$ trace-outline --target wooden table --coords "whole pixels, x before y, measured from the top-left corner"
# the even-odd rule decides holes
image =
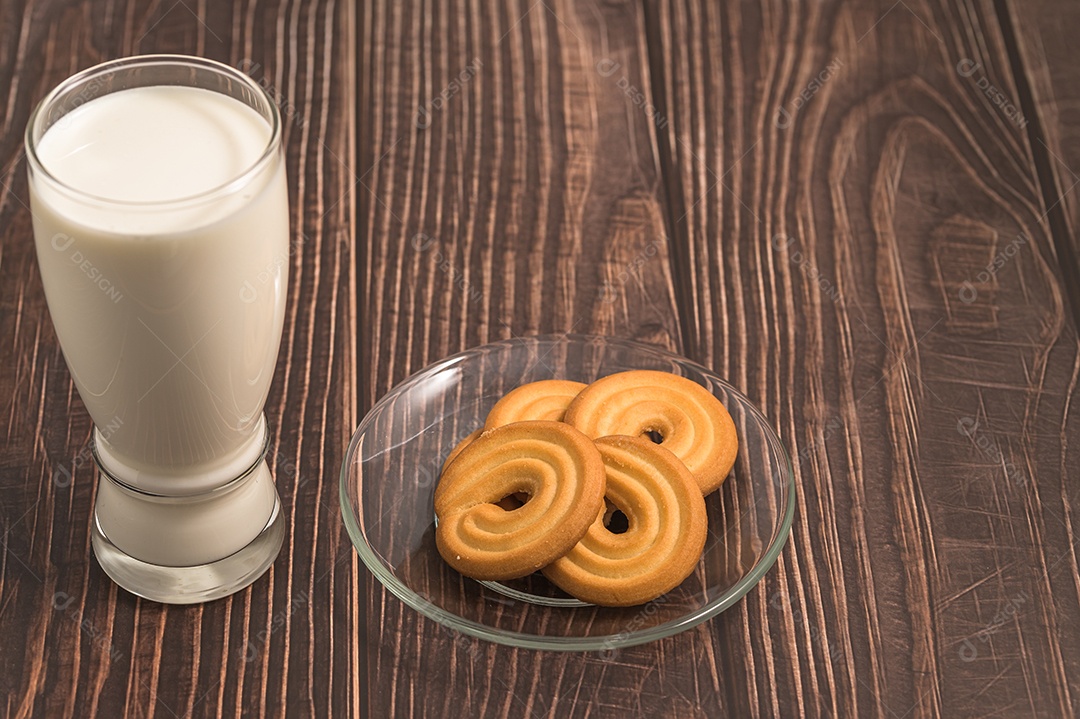
[[[701,1],[527,0],[405,3],[14,0],[0,4],[0,389],[6,422],[0,477],[0,696],[7,716],[368,716],[373,717],[1080,716],[1080,573],[1076,544],[1080,505],[1080,414],[1077,410],[1080,222],[1080,5],[1062,0]],[[92,559],[89,536],[95,474],[85,452],[92,425],[72,386],[46,308],[32,244],[22,134],[32,106],[66,75],[109,58],[155,51],[199,54],[242,67],[279,97],[285,115],[295,252],[283,345],[267,412],[275,433],[277,480],[288,518],[287,544],[269,574],[230,600],[175,608],[138,600],[112,584]],[[361,565],[339,520],[337,473],[350,434],[364,412],[395,383],[440,356],[500,338],[568,330],[630,337],[662,345],[715,368],[762,408],[792,452],[798,484],[792,539],[768,577],[727,613],[677,637],[605,656],[513,650],[454,636],[392,598]]]

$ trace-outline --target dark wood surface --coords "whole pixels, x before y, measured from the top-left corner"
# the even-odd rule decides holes
[[[993,1],[611,2],[558,0],[455,3],[69,2],[0,2],[0,390],[7,424],[0,462],[0,696],[7,716],[717,717],[722,716],[1074,716],[1080,714],[1080,576],[1073,514],[1080,505],[1080,422],[1071,403],[1080,373],[1078,253],[1080,14],[1069,2]],[[191,52],[246,67],[284,101],[295,252],[283,345],[267,412],[275,432],[277,482],[288,516],[287,544],[268,575],[232,598],[196,607],[164,607],[119,591],[94,563],[88,542],[95,476],[84,452],[92,426],[68,375],[45,305],[31,238],[21,134],[33,105],[63,77],[108,58],[147,52]],[[394,384],[436,358],[495,339],[558,331],[619,335],[662,345],[715,368],[761,407],[792,452],[798,481],[791,541],[765,580],[725,614],[676,637],[608,655],[518,651],[452,635],[398,602],[365,571],[346,537],[337,508],[337,473],[350,433],[365,411]]]

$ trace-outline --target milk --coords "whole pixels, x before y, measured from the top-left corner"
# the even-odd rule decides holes
[[[289,230],[284,163],[279,146],[267,151],[272,129],[263,117],[240,101],[213,91],[191,87],[155,86],[122,90],[90,100],[46,130],[36,149],[43,171],[31,171],[31,200],[37,253],[49,308],[71,375],[97,427],[110,427],[109,435],[95,435],[102,462],[121,481],[148,493],[190,496],[214,488],[245,471],[260,457],[266,437],[261,412],[273,375],[284,316]],[[207,561],[232,546],[241,547],[265,525],[266,491],[251,490],[260,497],[250,518],[188,553]],[[127,542],[136,557],[152,522]],[[99,519],[116,513],[103,495],[98,502]]]

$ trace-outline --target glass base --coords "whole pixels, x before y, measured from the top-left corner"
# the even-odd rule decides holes
[[[138,596],[158,602],[173,604],[189,604],[210,601],[230,595],[249,585],[265,573],[278,554],[285,534],[284,518],[276,493],[270,518],[260,533],[243,548],[221,559],[208,563],[190,566],[168,566],[150,563],[131,556],[114,545],[102,529],[96,513],[92,528],[92,544],[97,561],[109,577],[123,588]]]

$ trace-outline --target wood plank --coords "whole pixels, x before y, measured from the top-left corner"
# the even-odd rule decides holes
[[[356,418],[355,293],[352,173],[336,159],[353,157],[353,25],[350,2],[274,4],[254,1],[238,4],[137,2],[5,3],[0,9],[0,97],[4,97],[0,138],[0,331],[5,340],[0,361],[0,387],[7,424],[0,481],[4,551],[0,566],[0,661],[7,669],[0,677],[6,715],[209,716],[238,713],[344,715],[357,699],[348,652],[355,569],[352,548],[339,528],[336,471]],[[232,598],[200,606],[172,607],[140,601],[115,587],[93,561],[89,541],[94,474],[86,447],[92,425],[72,386],[49,319],[34,257],[21,134],[33,105],[53,86],[75,71],[110,58],[147,52],[179,52],[207,56],[245,69],[282,99],[294,242],[285,332],[278,369],[266,410],[274,434],[276,479],[288,517],[288,540],[271,573]]]
[[[0,4],[0,299],[0,387],[7,423],[0,461],[0,655],[5,715],[604,716],[696,716],[1077,714],[1080,586],[1074,531],[1077,420],[1069,412],[1080,371],[1066,247],[1075,234],[1068,74],[1061,8],[989,2],[653,3],[435,3],[402,8],[341,2],[224,4],[185,2]],[[170,51],[197,53],[246,67],[285,97],[295,239],[285,339],[268,411],[277,444],[276,475],[289,516],[289,543],[269,576],[235,598],[187,609],[137,601],[111,584],[90,557],[88,526],[94,483],[85,448],[91,427],[62,362],[33,259],[20,133],[34,102],[70,73],[111,56]],[[800,495],[793,541],[765,583],[723,616],[681,636],[608,656],[515,651],[454,635],[401,605],[363,569],[338,524],[336,469],[357,416],[395,383],[434,358],[496,338],[570,329],[643,338],[711,363],[762,406],[793,450]],[[1034,134],[1007,110],[1011,101],[1045,128]]]
[[[1079,365],[1076,330],[1065,299],[1027,136],[978,88],[978,76],[958,73],[957,63],[972,57],[1007,96],[1016,97],[1000,26],[989,2],[696,3],[671,0],[648,6],[653,68],[669,130],[659,142],[678,178],[671,205],[676,218],[676,275],[691,275],[694,301],[685,316],[690,354],[718,366],[774,420],[794,455],[799,494],[792,540],[775,571],[738,606],[711,622],[707,657],[716,657],[716,686],[704,710],[707,715],[814,716],[1075,715],[1080,645],[1064,628],[1080,622],[1072,514],[1080,501],[1076,485],[1078,421],[1071,409]]]
[[[421,6],[370,4],[360,15],[359,166],[362,170],[359,227],[364,257],[360,362],[371,376],[362,404],[367,406],[410,373],[451,352],[500,338],[561,331],[632,336],[678,350],[681,340],[668,257],[665,206],[655,144],[655,122],[625,93],[631,85],[650,96],[642,11],[633,3],[512,2],[498,4],[437,2]],[[711,684],[713,666],[693,660],[702,632],[619,653],[616,665],[600,653],[567,655],[510,649],[458,635],[418,615],[368,577],[363,609],[367,613],[365,710],[368,716],[571,717],[614,713],[691,716],[694,686]]]

